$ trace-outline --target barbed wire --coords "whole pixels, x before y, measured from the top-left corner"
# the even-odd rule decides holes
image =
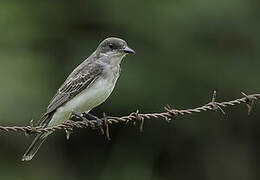
[[[139,113],[139,109],[135,112],[130,113],[129,115],[118,117],[107,116],[103,112],[102,125],[101,129],[102,133],[106,135],[109,140],[109,125],[120,123],[124,123],[133,122],[134,124],[139,123],[139,129],[142,133],[145,119],[164,119],[167,121],[171,121],[171,119],[188,114],[198,113],[208,111],[215,111],[219,110],[221,113],[225,114],[224,108],[241,104],[246,104],[248,111],[248,116],[251,112],[255,100],[260,100],[260,94],[254,94],[248,95],[242,92],[243,97],[238,99],[233,100],[224,102],[216,102],[216,91],[214,91],[212,98],[210,102],[202,106],[196,108],[190,109],[186,109],[180,110],[171,108],[168,104],[165,108],[165,112],[145,113]],[[33,121],[30,122],[30,125],[26,126],[0,126],[0,131],[11,132],[23,132],[27,135],[28,134],[48,132],[53,132],[59,130],[66,130],[71,131],[75,128],[89,128],[97,127],[97,120],[90,120],[86,123],[82,121],[78,121],[74,116],[70,119],[61,124],[55,126],[49,127],[44,128],[40,126],[33,126]]]

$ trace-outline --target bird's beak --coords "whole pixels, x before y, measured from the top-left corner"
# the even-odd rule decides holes
[[[123,52],[130,54],[135,54],[135,51],[127,46],[123,49]]]

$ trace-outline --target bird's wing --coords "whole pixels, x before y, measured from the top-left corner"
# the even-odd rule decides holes
[[[48,105],[47,110],[43,117],[53,113],[54,111],[65,103],[67,102],[82,91],[82,90],[86,88],[93,82],[98,78],[102,71],[101,67],[97,65],[93,66],[93,63],[92,65],[88,65],[80,66],[74,70],[71,74],[58,90],[56,94],[50,102],[49,107]],[[47,122],[43,120],[40,125],[48,124],[50,122]]]

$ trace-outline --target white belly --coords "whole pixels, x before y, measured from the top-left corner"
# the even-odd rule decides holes
[[[107,79],[102,78],[98,79],[89,87],[84,90],[76,96],[62,106],[58,108],[53,116],[52,120],[50,121],[49,126],[53,126],[62,123],[66,120],[68,120],[70,115],[72,111],[79,113],[85,112],[89,112],[90,110],[104,102],[109,96],[113,90],[117,79],[118,77],[112,76],[114,77],[106,78]]]

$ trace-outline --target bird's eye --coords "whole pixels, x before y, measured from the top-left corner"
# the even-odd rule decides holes
[[[115,47],[114,44],[110,43],[109,46],[110,49],[113,49]]]

